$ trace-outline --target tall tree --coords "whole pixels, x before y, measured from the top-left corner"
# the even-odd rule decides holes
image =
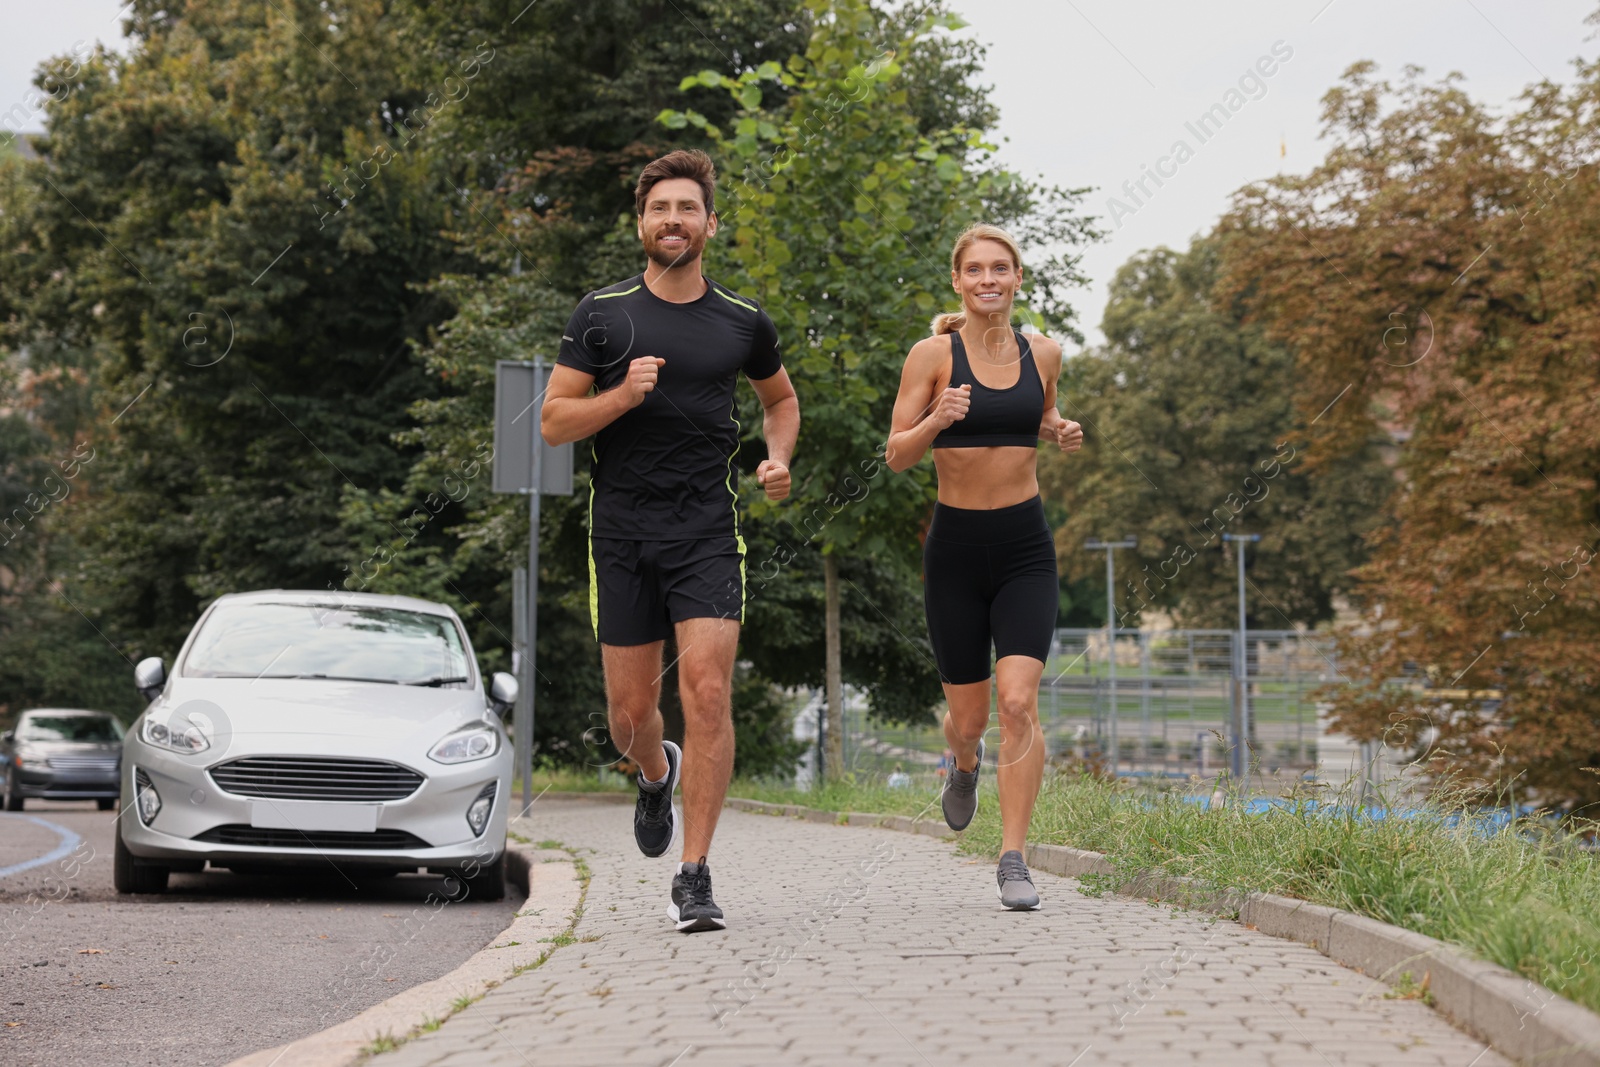
[[[1373,557],[1358,571],[1367,615],[1344,646],[1352,685],[1336,695],[1342,721],[1355,733],[1410,741],[1491,783],[1560,807],[1600,802],[1600,570],[1591,563],[1600,545],[1600,246],[1600,190],[1591,161],[1600,138],[1600,65],[1580,62],[1571,86],[1535,85],[1503,120],[1472,101],[1452,78],[1428,84],[1413,70],[1398,87],[1375,77],[1372,64],[1357,64],[1324,99],[1324,122],[1334,147],[1310,175],[1267,182],[1242,192],[1223,228],[1230,236],[1222,289],[1255,309],[1269,333],[1295,346],[1300,384],[1297,399],[1312,470],[1333,470],[1382,423],[1400,430],[1403,486],[1370,539]]]
[[[1099,557],[1082,550],[1086,538],[1137,535],[1139,545],[1119,558],[1118,625],[1131,625],[1153,610],[1168,612],[1189,626],[1229,628],[1236,624],[1236,563],[1222,534],[1254,532],[1264,537],[1248,554],[1249,623],[1262,629],[1312,625],[1332,618],[1335,595],[1351,586],[1347,571],[1363,558],[1362,535],[1373,527],[1393,482],[1372,434],[1347,462],[1312,480],[1300,459],[1294,402],[1295,356],[1289,346],[1268,339],[1260,326],[1244,323],[1242,307],[1215,294],[1220,243],[1200,239],[1184,254],[1162,249],[1138,254],[1117,271],[1102,324],[1107,344],[1072,361],[1076,387],[1066,393],[1066,411],[1086,425],[1086,447],[1069,462],[1052,456],[1041,471],[1046,494],[1066,502],[1066,519],[1056,533],[1064,572],[1105,591]]]
[[[900,700],[877,710],[921,716],[940,692],[915,597],[918,542],[934,496],[931,472],[925,467],[907,477],[890,476],[880,457],[903,358],[947,296],[947,250],[960,229],[979,219],[1043,230],[1080,242],[1093,233],[1086,220],[1070,214],[1077,194],[1035,188],[992,165],[979,123],[992,121],[994,111],[966,85],[966,55],[948,51],[944,34],[964,25],[940,3],[896,16],[863,0],[812,0],[813,35],[804,55],[731,75],[708,69],[684,79],[684,90],[722,90],[741,106],[729,131],[696,110],[667,110],[661,118],[668,126],[704,128],[725,156],[723,220],[734,232],[721,246],[738,286],[762,302],[787,344],[786,363],[799,395],[803,419],[792,502],[774,507],[753,499],[749,508],[759,520],[791,527],[772,557],[776,580],[799,552],[820,548],[830,770],[841,772],[845,602],[856,615],[878,614],[900,633],[904,652],[895,657]],[[1040,320],[1065,326],[1073,315],[1060,294],[1076,278],[1075,260],[1065,253],[1037,264],[1029,294]],[[892,575],[882,586],[898,592],[888,605],[872,598],[846,572],[851,565]],[[935,87],[948,87],[956,108],[919,106]]]
[[[467,618],[488,662],[506,664],[512,569],[526,560],[527,501],[490,493],[485,449],[491,445],[495,360],[552,357],[571,309],[584,293],[638,272],[641,254],[633,230],[633,183],[643,163],[678,146],[708,146],[698,130],[668,131],[654,121],[663,103],[676,93],[684,61],[761,63],[795,45],[799,5],[765,0],[588,4],[565,0],[525,9],[496,2],[403,6],[413,14],[400,31],[417,66],[414,82],[443,84],[452,64],[487,40],[495,50],[450,126],[429,144],[432,165],[458,192],[449,227],[468,265],[428,282],[427,291],[456,312],[415,346],[438,395],[420,395],[397,442],[418,451],[402,487],[347,492],[342,516],[345,535],[356,549],[338,580],[344,587],[427,596],[455,604]],[[604,735],[605,705],[599,656],[589,617],[586,519],[588,486],[584,469],[574,497],[546,499],[542,515],[535,754],[542,761],[600,764],[615,758]],[[736,687],[739,773],[787,771],[795,752],[782,741],[786,710],[766,693],[767,679],[759,668],[741,670]],[[666,678],[663,710],[672,715],[672,678]]]
[[[402,106],[419,95],[398,80],[393,24],[379,0],[257,4],[229,1],[180,8],[139,0],[129,13],[130,54],[99,53],[86,63],[76,91],[49,105],[49,135],[38,143],[32,232],[49,254],[16,298],[25,311],[17,336],[36,364],[69,363],[81,349],[94,352],[95,462],[82,526],[85,572],[75,589],[90,617],[125,651],[174,652],[201,602],[225,591],[269,586],[325,587],[347,550],[337,520],[346,486],[397,485],[407,458],[389,439],[411,402],[431,389],[406,344],[444,313],[434,298],[411,287],[452,262],[440,232],[443,198],[414,149],[430,124],[448,121],[446,105]]]

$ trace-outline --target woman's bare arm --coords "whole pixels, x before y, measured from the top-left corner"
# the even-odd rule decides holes
[[[965,416],[970,403],[970,386],[940,389],[941,370],[948,361],[950,342],[935,338],[926,338],[915,345],[907,357],[894,409],[885,458],[891,470],[904,471],[921,460],[938,434]]]

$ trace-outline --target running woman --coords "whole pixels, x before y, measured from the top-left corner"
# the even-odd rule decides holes
[[[1056,411],[1056,383],[1063,359],[1059,343],[1037,334],[1025,335],[1009,325],[1023,275],[1021,254],[1013,238],[998,227],[980,224],[967,229],[953,246],[951,279],[964,311],[935,317],[932,336],[916,343],[906,359],[885,458],[896,472],[910,468],[933,448],[939,493],[924,546],[925,608],[930,636],[948,705],[943,731],[955,758],[940,799],[948,826],[962,831],[974,816],[991,704],[991,678],[997,683],[1001,749],[997,775],[1003,832],[997,875],[998,896],[1008,909],[1029,910],[1040,906],[1023,854],[1029,822],[1042,779],[1046,751],[1037,708],[1039,686],[1058,614],[1058,582],[1053,537],[1045,518],[1037,480],[1036,444],[1042,438],[1071,453],[1082,447],[1082,428]]]
[[[738,375],[746,375],[763,407],[767,456],[755,474],[769,500],[783,500],[791,490],[788,466],[800,424],[797,398],[781,362],[774,324],[755,302],[702,276],[702,250],[716,232],[713,161],[700,151],[677,151],[647,164],[636,185],[637,230],[648,262],[643,273],[585,296],[567,326],[542,410],[542,436],[552,445],[594,436],[590,512],[591,616],[602,651],[610,733],[623,755],[639,766],[634,832],[639,847],[650,858],[667,853],[679,831],[672,795],[682,778],[682,851],[667,910],[680,932],[724,929],[724,915],[713,899],[707,859],[734,762],[731,680],[743,611],[745,545],[739,533],[736,492],[739,427],[733,416]],[[683,748],[664,738],[659,704],[664,639],[675,635],[685,728]]]

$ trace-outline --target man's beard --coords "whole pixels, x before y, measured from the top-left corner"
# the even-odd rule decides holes
[[[692,261],[702,253],[706,242],[705,234],[696,235],[687,231],[682,231],[682,235],[688,239],[682,251],[670,252],[661,247],[660,237],[653,237],[645,243],[646,256],[653,262],[664,269],[671,269]]]

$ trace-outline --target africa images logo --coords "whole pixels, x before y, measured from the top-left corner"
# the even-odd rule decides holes
[[[1237,114],[1251,101],[1264,98],[1268,90],[1267,80],[1294,56],[1294,49],[1281,39],[1271,44],[1270,55],[1263,55],[1239,77],[1236,84],[1225,91],[1221,99],[1192,120],[1184,122],[1184,128],[1196,141],[1195,146],[1182,136],[1172,144],[1168,153],[1156,159],[1154,165],[1142,164],[1139,177],[1123,182],[1121,188],[1130,203],[1115,196],[1107,198],[1107,212],[1115,229],[1120,229],[1124,218],[1133,216],[1153,198],[1156,191],[1178,175],[1179,168],[1195,156],[1198,148],[1218,136],[1227,121]]]

